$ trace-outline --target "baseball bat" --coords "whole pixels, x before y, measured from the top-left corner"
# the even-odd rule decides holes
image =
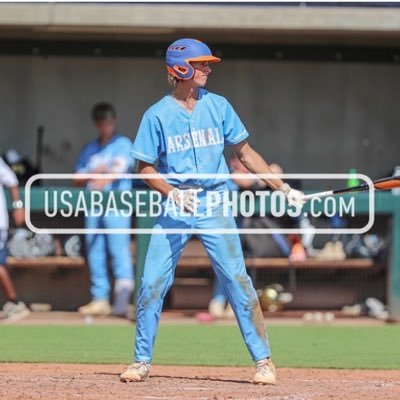
[[[41,172],[42,168],[43,149],[43,145],[44,133],[45,129],[44,126],[40,125],[37,128],[37,132],[36,155],[36,167],[39,172]]]
[[[355,186],[337,189],[309,194],[304,196],[303,199],[307,201],[314,198],[321,198],[339,194],[354,192],[365,191],[369,189],[369,187],[367,183]],[[387,190],[400,187],[400,176],[393,176],[391,177],[383,178],[373,181],[373,186],[375,190]]]

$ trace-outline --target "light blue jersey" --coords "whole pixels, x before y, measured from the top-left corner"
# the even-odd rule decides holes
[[[94,139],[85,145],[80,154],[75,168],[78,173],[92,173],[101,165],[105,165],[109,173],[129,173],[133,163],[130,153],[132,142],[128,137],[116,134],[103,146],[101,145],[98,139]],[[125,179],[118,179],[120,180],[115,180],[104,188],[106,190],[130,190],[132,186],[131,180]]]
[[[147,110],[142,119],[133,147],[131,154],[134,158],[153,164],[158,163],[158,171],[163,174],[228,174],[229,172],[223,153],[225,145],[233,145],[239,143],[248,137],[248,133],[240,119],[228,101],[223,97],[209,92],[204,89],[199,89],[199,97],[194,110],[191,114],[183,108],[173,99],[171,95],[167,95]],[[178,186],[199,186],[205,188],[210,188],[227,179],[196,179],[185,180],[178,178],[176,179],[167,179],[169,183]]]

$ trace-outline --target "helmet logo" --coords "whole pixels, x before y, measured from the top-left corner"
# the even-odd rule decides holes
[[[169,50],[174,51],[182,51],[186,49],[188,47],[186,46],[172,46],[174,47],[170,47]]]

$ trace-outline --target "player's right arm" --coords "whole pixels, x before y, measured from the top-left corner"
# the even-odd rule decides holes
[[[164,196],[167,197],[174,187],[167,182],[163,177],[158,178],[146,179],[146,175],[153,174],[158,174],[158,172],[154,165],[143,161],[139,160],[138,169],[143,178],[143,180],[150,188],[159,192]]]
[[[153,118],[146,113],[145,113],[140,124],[138,131],[131,150],[131,156],[139,161],[138,170],[142,176],[144,181],[150,188],[159,192],[164,196],[167,196],[174,188],[160,174],[160,178],[153,179],[149,178],[146,178],[146,175],[153,174],[159,174],[156,165],[157,161],[162,150],[162,130],[157,122],[156,118]]]
[[[140,160],[138,168],[143,180],[150,188],[159,192],[164,196],[167,197],[171,196],[173,200],[178,207],[183,208],[186,212],[190,213],[194,213],[198,206],[200,202],[196,194],[200,192],[204,189],[192,189],[182,190],[171,185],[161,176],[161,174],[159,178],[147,178],[146,180],[146,175],[154,174],[158,174],[158,172],[154,165]]]

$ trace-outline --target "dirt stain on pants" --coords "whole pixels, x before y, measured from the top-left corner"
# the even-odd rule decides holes
[[[251,319],[255,326],[257,332],[260,337],[268,346],[268,343],[264,321],[264,319],[260,304],[254,288],[252,285],[250,278],[246,275],[244,276],[240,275],[236,275],[235,279],[240,285],[248,300],[245,307],[251,311]]]

